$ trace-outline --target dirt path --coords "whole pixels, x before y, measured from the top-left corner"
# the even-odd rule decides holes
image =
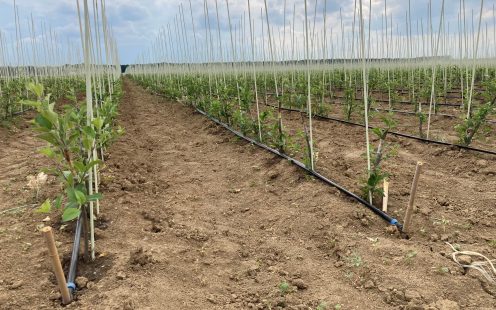
[[[424,242],[402,240],[388,234],[382,220],[323,184],[308,177],[288,163],[233,137],[188,107],[153,96],[126,79],[120,121],[127,133],[110,149],[101,189],[105,194],[97,232],[98,259],[90,265],[81,264],[80,273],[90,280],[71,307],[91,309],[315,309],[324,302],[329,310],[340,304],[343,309],[479,309],[496,307],[494,291],[473,272],[466,274],[450,260],[448,248],[442,241]],[[35,228],[44,217],[26,212],[17,216],[0,216],[0,227],[7,230],[0,237],[0,256],[17,257],[15,262],[0,261],[0,267],[5,279],[0,276],[0,309],[49,309],[58,303],[49,299],[55,289],[49,266],[45,261],[42,241]],[[64,258],[68,257],[70,249],[70,232],[57,234]],[[31,240],[32,248],[23,251],[12,224],[27,232],[18,238]],[[30,284],[29,277],[40,278],[38,286]],[[17,278],[24,279],[20,286],[13,285]]]

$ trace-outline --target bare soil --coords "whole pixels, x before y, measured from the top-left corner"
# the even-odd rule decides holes
[[[423,159],[427,164],[422,178],[414,221],[416,229],[409,240],[401,239],[388,228],[386,223],[360,205],[331,188],[309,177],[289,163],[234,137],[188,107],[151,95],[129,80],[124,80],[124,96],[121,107],[120,123],[127,132],[109,151],[101,187],[104,194],[97,229],[97,260],[92,263],[80,263],[79,282],[84,285],[69,308],[88,309],[315,309],[324,302],[330,310],[339,304],[345,309],[494,309],[496,305],[496,289],[474,271],[465,271],[453,262],[446,241],[459,244],[462,249],[478,251],[490,257],[496,257],[495,190],[494,158],[401,140],[399,158],[388,161],[388,168],[393,172],[391,210],[402,217],[415,162]],[[26,115],[17,130],[0,129],[1,150],[0,207],[0,309],[46,309],[61,308],[43,239],[38,231],[41,224],[54,226],[65,268],[71,251],[72,226],[60,227],[57,214],[45,215],[34,213],[29,207],[3,213],[10,208],[38,203],[57,191],[56,181],[50,179],[37,200],[26,186],[26,175],[36,173],[47,163],[35,150],[41,145],[25,122],[33,115]],[[356,190],[358,175],[363,172],[362,144],[363,132],[345,125],[315,122],[315,131],[319,153],[318,167],[325,174]],[[285,123],[299,125],[298,116],[285,116]]]

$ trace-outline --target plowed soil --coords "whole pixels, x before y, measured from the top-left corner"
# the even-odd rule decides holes
[[[494,159],[458,151],[416,144],[399,155],[411,158],[407,164],[393,164],[400,188],[392,198],[392,209],[401,221],[415,162],[449,154],[428,166],[420,187],[417,212],[414,216],[415,229],[409,240],[403,239],[389,229],[387,223],[334,189],[308,176],[287,162],[233,136],[187,106],[152,95],[126,78],[119,121],[127,133],[109,149],[101,185],[104,196],[97,225],[97,260],[91,263],[81,262],[79,270],[81,288],[68,308],[91,309],[494,309],[496,305],[496,288],[475,271],[466,271],[453,262],[447,241],[465,250],[477,251],[489,257],[496,257],[495,188]],[[33,206],[57,192],[57,183],[51,177],[37,197],[26,186],[26,176],[36,174],[47,162],[35,150],[43,145],[25,123],[34,115],[24,115],[18,129],[0,129],[0,309],[46,309],[61,308],[44,241],[38,229],[43,225],[53,225],[60,253],[66,269],[71,249],[72,225],[60,227],[58,214],[45,215],[33,213]],[[342,139],[324,139],[325,125],[316,124],[322,171],[345,184],[360,173],[359,133],[341,124],[333,129]],[[338,177],[341,170],[350,176]],[[343,143],[347,138],[351,147]],[[471,190],[463,195],[464,188]]]

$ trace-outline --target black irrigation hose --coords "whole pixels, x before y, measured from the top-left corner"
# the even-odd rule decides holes
[[[496,151],[485,150],[468,146],[463,146],[463,145],[433,140],[419,137],[398,132],[390,131],[389,130],[389,134],[406,138],[417,140],[426,143],[442,145],[452,147],[457,147],[461,149],[493,155],[496,155]],[[365,127],[365,125],[337,118],[326,116],[318,115],[314,115],[314,117],[319,119],[335,121],[355,126]],[[292,108],[281,107],[282,110],[301,113],[307,113],[296,109]],[[166,97],[163,95],[152,91],[152,94],[162,97]],[[267,104],[266,103],[265,105],[274,108],[278,107]],[[374,126],[369,126],[369,129],[374,129]],[[203,114],[205,113],[201,112]]]
[[[297,160],[266,145],[248,137],[237,131],[232,128],[226,124],[210,116],[205,112],[197,108],[196,107],[196,111],[210,119],[212,121],[226,129],[237,136],[245,140],[285,159],[327,184],[336,188],[340,191],[344,193],[357,201],[363,205],[368,208],[387,222],[392,225],[396,225],[401,232],[403,226],[397,220],[381,210],[371,204],[359,196],[351,192],[342,186],[335,182],[329,179],[317,172],[313,170],[307,168],[304,164]]]
[[[473,151],[487,154],[496,155],[496,151],[485,150],[468,146],[464,146],[462,145],[439,141],[427,139],[419,137],[398,132],[390,131],[389,134],[407,138],[413,139],[427,143],[437,144],[442,145],[453,147],[459,147],[457,148]],[[365,125],[332,117],[319,115],[314,115],[315,118],[326,120],[330,120],[356,126],[365,127]],[[307,113],[296,109],[290,108],[286,108],[282,107],[282,110],[301,113]],[[369,126],[370,129],[373,129],[375,127]],[[271,105],[266,105],[274,108],[276,108]]]
[[[461,105],[462,104],[445,103],[441,102],[437,102],[436,105],[443,106],[447,106],[460,107]],[[372,100],[378,102],[383,102],[388,103],[390,99],[383,99],[379,98],[369,97],[371,101]],[[395,101],[394,104],[406,104],[411,105],[412,103],[411,101],[403,100],[398,100],[400,101]],[[341,99],[345,98],[345,96],[339,95],[333,95],[334,98]],[[354,99],[357,101],[363,101],[363,97],[355,97]],[[448,99],[458,99],[458,97],[446,97]],[[430,104],[428,102],[419,102],[426,105]],[[444,97],[441,97],[441,99],[444,99]]]
[[[33,108],[29,108],[22,111],[19,111],[10,113],[9,117],[10,115],[10,117],[15,116],[21,115],[29,111],[33,110]],[[5,119],[7,119],[6,117]]]
[[[75,292],[76,288],[75,280],[77,271],[77,266],[79,255],[80,242],[81,238],[83,223],[82,224],[84,214],[86,213],[82,212],[81,213],[78,218],[76,225],[74,240],[70,264],[69,271],[67,278],[67,286],[71,294],[71,295]]]
[[[398,132],[390,131],[389,130],[389,134],[406,138],[412,139],[426,143],[441,145],[452,147],[458,147],[458,148],[476,152],[484,153],[485,154],[496,155],[496,151],[485,150],[468,146],[463,146],[463,145],[433,140],[419,137]],[[326,120],[334,121],[350,125],[356,126],[365,127],[365,125],[337,118],[326,116],[318,115],[314,115],[314,117],[319,119]],[[301,113],[307,113],[296,109],[292,108],[281,107],[282,110]],[[164,95],[154,92],[151,93],[161,97],[165,97]],[[265,105],[274,108],[278,107],[267,104],[266,103]],[[369,126],[369,129],[373,129],[373,126]],[[204,112],[201,113],[204,114]]]
[[[375,109],[379,111],[390,112],[392,112],[400,114],[416,115],[418,113],[416,112],[408,111],[392,109],[373,108],[371,109]],[[456,118],[456,116],[448,114],[440,113],[435,113],[432,115],[439,116],[450,118]]]
[[[400,110],[390,109],[374,108],[379,111],[393,112],[401,114],[415,115],[417,114],[416,112]],[[434,115],[439,116],[450,118],[458,118],[458,116],[450,114],[440,113],[434,113]],[[331,105],[336,104],[340,105],[344,105],[345,103],[335,101],[331,103],[328,103]],[[400,102],[395,102],[396,105],[396,103],[403,104],[412,104],[411,102],[405,101],[398,101]],[[379,102],[389,102],[388,100],[382,99],[372,99]],[[496,120],[486,120],[485,122],[487,123],[496,124]],[[436,103],[436,105],[442,106],[442,105],[446,106],[446,105],[450,106],[452,104],[448,104]],[[342,99],[346,97],[342,96],[334,96],[334,98],[338,99]],[[364,99],[362,98],[354,98],[354,101],[358,102]],[[425,102],[421,103],[424,104],[428,105],[430,103]],[[461,105],[454,105],[452,106],[457,106],[459,107]],[[268,95],[272,95],[274,94],[270,94]]]

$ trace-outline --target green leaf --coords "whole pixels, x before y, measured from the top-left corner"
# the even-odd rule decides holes
[[[87,135],[87,136],[92,138],[94,139],[96,135],[95,130],[90,126],[87,126],[83,127],[83,133]]]
[[[42,84],[29,83],[28,85],[28,89],[34,93],[35,93],[38,98],[42,97],[44,88]]]
[[[66,188],[67,197],[70,203],[76,203],[77,201],[76,195],[75,193],[75,189],[71,187],[67,187],[69,188]]]
[[[86,168],[83,162],[79,161],[73,161],[74,168],[75,168],[78,173],[85,172],[86,170]]]
[[[75,208],[69,207],[71,208],[65,208],[65,209],[62,216],[62,221],[65,222],[70,221],[77,218],[80,215],[81,211],[79,208]]]
[[[86,203],[87,199],[86,195],[82,192],[78,190],[75,190],[74,193],[75,193],[76,201],[77,201],[79,205],[84,205],[82,204]]]
[[[92,149],[94,140],[90,138],[83,138],[82,141],[83,146],[85,150],[90,150]]]
[[[94,193],[96,194],[89,195],[85,198],[87,198],[87,201],[94,201],[102,199],[102,197],[103,197],[101,193]]]
[[[49,158],[54,158],[56,154],[55,153],[50,147],[48,147],[40,149],[40,153],[48,157]]]
[[[101,127],[102,129],[104,123],[102,118],[99,117],[95,118],[92,122],[92,123],[95,127],[97,131],[101,130]]]
[[[37,101],[27,100],[21,100],[21,102],[20,103],[24,105],[33,107],[37,108],[41,106],[41,103]]]
[[[60,209],[61,208],[62,200],[62,196],[58,196],[54,201],[54,206],[56,209]]]
[[[69,187],[68,188],[66,191],[69,197],[70,195],[69,193],[70,191],[74,185],[74,177],[72,173],[73,172],[67,171],[63,171],[62,174],[64,178],[64,182],[66,182]],[[74,194],[73,197],[75,197]],[[69,198],[70,200],[70,197]],[[74,199],[75,201],[75,198]]]
[[[375,134],[380,138],[382,135],[382,131],[381,129],[376,127],[377,128],[373,128],[372,130],[374,134]]]
[[[45,128],[51,130],[53,127],[52,123],[46,118],[40,114],[41,115],[37,115],[35,119],[35,123],[39,126],[43,128]]]
[[[100,165],[104,163],[100,160],[94,160],[89,163],[88,163],[86,167],[86,171],[88,171],[96,165]]]
[[[47,110],[43,110],[40,114],[46,119],[53,125],[57,124],[58,120],[58,114],[55,112],[48,109]]]
[[[51,205],[49,200],[48,199],[34,212],[39,213],[49,213],[51,210]]]
[[[51,132],[46,132],[48,133],[43,133],[37,136],[39,137],[39,138],[48,142],[53,145],[58,145],[58,143],[57,138],[55,134]]]

